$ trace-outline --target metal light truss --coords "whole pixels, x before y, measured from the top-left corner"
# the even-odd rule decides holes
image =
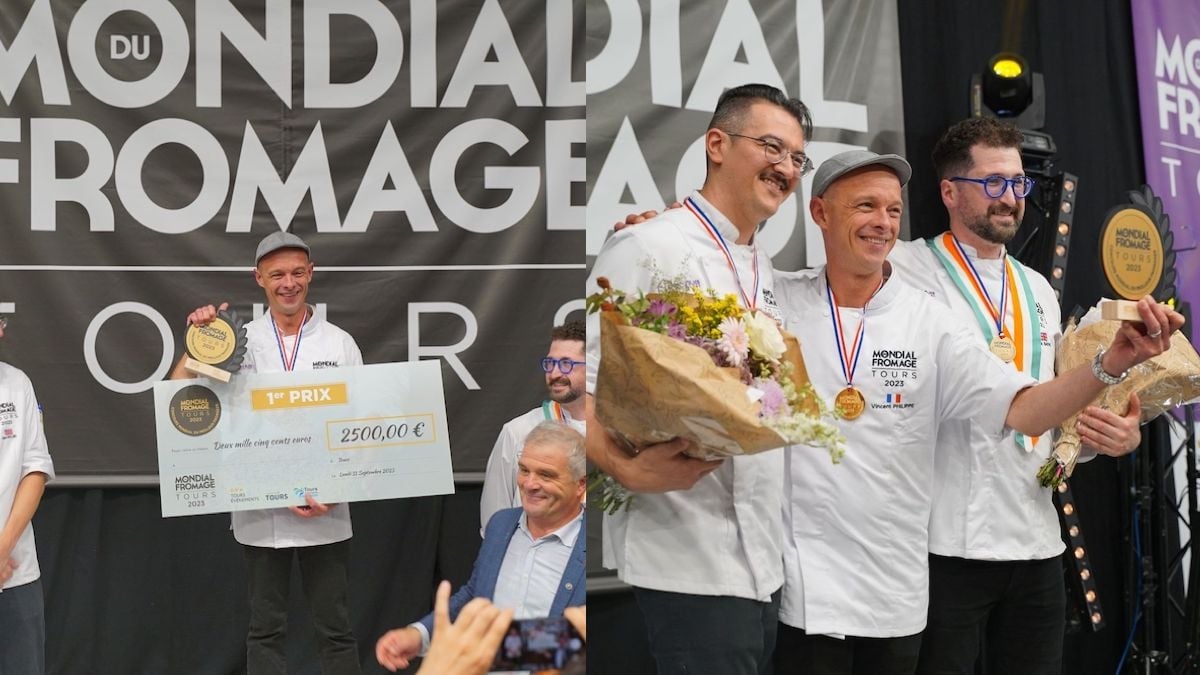
[[[1193,545],[1200,530],[1200,506],[1198,502],[1195,418],[1192,406],[1182,408],[1182,441],[1173,446],[1169,429],[1181,425],[1167,414],[1144,428],[1144,442],[1133,461],[1132,482],[1129,493],[1133,515],[1130,524],[1134,537],[1130,549],[1129,615],[1132,619],[1131,646],[1118,672],[1137,673],[1168,673],[1175,675],[1200,673],[1200,559]],[[1174,475],[1178,460],[1182,460],[1186,478],[1183,494],[1175,495]]]

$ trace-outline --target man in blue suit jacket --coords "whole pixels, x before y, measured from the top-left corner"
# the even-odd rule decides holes
[[[523,507],[498,511],[490,520],[469,581],[450,598],[449,610],[452,621],[471,598],[485,597],[501,608],[512,608],[516,619],[561,616],[565,607],[585,604],[586,532],[582,504],[586,490],[584,437],[568,426],[554,420],[541,423],[527,436],[518,464],[517,480]],[[377,643],[376,654],[380,664],[392,671],[407,667],[412,658],[426,651],[433,628],[432,613],[408,626],[387,632]]]

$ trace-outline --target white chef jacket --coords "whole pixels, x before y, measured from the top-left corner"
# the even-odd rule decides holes
[[[656,494],[637,494],[629,508],[604,517],[603,564],[618,571],[619,578],[634,586],[679,593],[730,596],[765,601],[783,584],[781,503],[783,451],[770,451],[754,455],[731,458],[688,490]],[[738,293],[737,281],[723,253],[708,235],[698,219],[687,209],[673,209],[637,227],[616,232],[602,247],[586,287],[590,293],[598,289],[596,278],[606,276],[614,288],[631,293],[654,290],[653,277],[678,278],[721,293]],[[747,294],[752,293],[754,255],[758,257],[759,282],[755,299],[760,310],[777,314],[770,260],[765,252],[750,245],[737,245],[737,228],[698,193],[690,195],[724,236]],[[587,392],[594,393],[597,369],[601,361],[598,314],[588,316]]]
[[[1001,435],[1012,397],[1032,380],[1003,365],[944,307],[893,276],[867,305],[860,359],[852,383],[866,398],[866,409],[858,419],[838,421],[847,442],[847,452],[838,466],[831,463],[826,450],[796,445],[787,451],[785,499],[786,576],[779,620],[813,634],[894,637],[918,633],[925,627],[928,602],[928,527],[934,479],[934,443],[940,419],[973,418],[981,431]],[[830,404],[847,383],[840,368],[824,275],[799,275],[777,273],[775,285],[788,329],[800,339],[808,372],[817,394]],[[863,310],[843,307],[841,314],[847,343],[851,342]]]
[[[40,411],[31,382],[22,370],[0,361],[0,527],[6,522],[11,513],[19,483],[25,476],[35,472],[46,474],[48,480],[55,476],[52,460],[48,452]],[[11,553],[11,558],[19,563],[13,574],[2,586],[6,589],[30,583],[40,578],[33,528],[31,522],[21,533]]]
[[[273,548],[284,548],[321,545],[345,540],[353,536],[348,503],[332,505],[327,515],[315,518],[300,518],[285,508],[232,512],[232,523],[235,539],[242,544]],[[299,334],[300,345],[294,368],[304,370],[362,365],[361,353],[353,338],[346,332],[321,318],[310,308],[310,316]],[[241,367],[242,373],[265,373],[284,372],[285,368],[273,324],[269,314],[246,324],[247,352]],[[295,349],[296,335],[284,339],[284,347],[290,358]]]
[[[976,421],[968,419],[946,420],[938,429],[933,508],[930,525],[930,552],[939,555],[991,561],[1048,559],[1060,555],[1064,549],[1057,514],[1050,491],[1040,485],[1034,476],[1053,450],[1053,433],[1042,434],[1031,453],[1021,448],[1011,430],[998,440],[980,429]],[[889,259],[903,279],[945,304],[968,325],[975,339],[986,346],[995,333],[994,329],[985,335],[967,300],[924,240],[912,242],[898,242]],[[1061,337],[1059,303],[1052,289],[1042,275],[1022,265],[1034,297],[1034,308],[1022,306],[1024,312],[1034,311],[1042,356],[1037,379],[1044,382],[1054,377],[1055,352]],[[1000,258],[982,260],[972,246],[961,245],[994,302],[999,303],[1003,267]],[[1006,326],[1013,326],[1014,302],[1007,302]]]

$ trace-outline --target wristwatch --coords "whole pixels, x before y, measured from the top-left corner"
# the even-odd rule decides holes
[[[1102,359],[1107,350],[1101,350],[1092,361],[1091,368],[1093,375],[1104,384],[1110,386],[1119,384],[1127,378],[1129,371],[1127,370],[1115,376],[1110,374],[1104,370],[1102,363]]]

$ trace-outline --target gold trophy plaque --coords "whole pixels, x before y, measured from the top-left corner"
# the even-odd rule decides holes
[[[189,326],[184,338],[185,348],[188,355],[183,366],[188,372],[223,382],[229,382],[233,373],[238,370],[246,352],[246,332],[242,322],[234,311],[221,311],[214,320],[206,324]]]

